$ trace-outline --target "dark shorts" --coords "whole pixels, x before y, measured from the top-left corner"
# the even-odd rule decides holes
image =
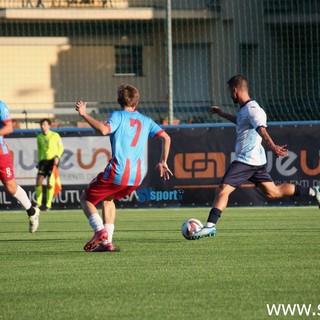
[[[50,160],[43,160],[38,163],[38,175],[41,175],[45,177],[50,177],[52,172],[52,170],[54,163],[54,159]]]
[[[254,183],[256,185],[263,182],[272,182],[273,180],[269,174],[266,169],[266,164],[261,166],[254,166],[242,163],[238,161],[235,161],[230,164],[223,178],[221,183],[230,185],[236,188],[247,181]]]
[[[119,185],[115,184],[111,181],[103,178],[103,172],[100,172],[97,177],[92,180],[85,190],[86,198],[88,201],[95,205],[104,200],[108,198],[112,198],[118,200],[130,194],[139,187],[135,186]]]

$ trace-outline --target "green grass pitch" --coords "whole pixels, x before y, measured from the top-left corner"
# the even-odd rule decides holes
[[[122,251],[113,253],[90,253],[83,251],[83,245],[92,236],[92,232],[83,213],[79,210],[42,212],[38,233],[29,234],[26,214],[22,211],[0,212],[0,252],[1,262],[0,285],[0,319],[34,320],[39,319],[91,319],[219,319],[285,319],[280,317],[270,317],[267,312],[266,304],[312,304],[316,310],[320,302],[320,210],[316,207],[276,207],[272,208],[227,208],[218,224],[218,233],[216,237],[193,241],[184,240],[180,232],[182,222],[188,218],[196,217],[205,223],[209,208],[153,209],[118,209],[114,243]],[[304,319],[300,316],[289,316],[290,319]]]

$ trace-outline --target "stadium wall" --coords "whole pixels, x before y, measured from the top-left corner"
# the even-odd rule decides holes
[[[235,126],[231,124],[213,125],[200,125],[170,126],[165,128],[172,138],[172,147],[169,159],[169,165],[175,176],[167,182],[162,181],[154,169],[160,156],[161,142],[155,139],[149,139],[148,148],[146,154],[148,165],[148,171],[145,180],[138,190],[117,203],[118,207],[206,206],[211,206],[214,196],[214,192],[220,181],[227,167],[234,157]],[[79,208],[79,199],[83,189],[105,166],[111,155],[111,147],[109,138],[100,136],[88,128],[78,129],[59,130],[65,146],[65,152],[61,160],[60,173],[63,190],[53,202],[53,209],[74,208]],[[318,137],[320,132],[320,121],[295,123],[276,123],[270,124],[269,131],[278,145],[287,144],[290,151],[288,157],[277,159],[267,147],[268,169],[276,183],[288,182],[308,186],[320,185],[320,146]],[[36,138],[37,130],[17,130],[6,139],[13,153],[16,181],[26,189],[30,198],[34,200],[35,196],[34,189],[37,159]],[[299,205],[317,205],[308,199],[286,198],[270,201],[253,185],[248,183],[233,193],[230,198],[229,206]],[[5,192],[2,185],[0,191],[0,210],[20,208],[19,204]]]

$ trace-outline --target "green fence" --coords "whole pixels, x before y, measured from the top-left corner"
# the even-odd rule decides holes
[[[168,75],[172,71],[172,89],[174,123],[200,123],[222,121],[218,117],[207,115],[209,105],[220,105],[232,112],[236,111],[226,91],[226,81],[235,74],[242,73],[248,78],[251,97],[256,99],[267,112],[269,121],[316,120],[320,119],[320,76],[320,5],[318,0],[238,0],[171,0],[172,38],[168,37],[167,10],[168,1],[162,0],[98,0],[28,0],[20,1],[0,0],[0,64],[1,71],[0,76],[1,98],[8,104],[13,115],[23,127],[27,119],[29,126],[43,116],[51,116],[59,126],[81,126],[73,109],[74,102],[80,99],[88,101],[92,112],[103,122],[111,111],[117,109],[116,98],[117,86],[122,83],[130,83],[138,87],[141,92],[140,110],[160,123],[168,121],[170,95]],[[168,53],[172,53],[172,70],[168,65]]]

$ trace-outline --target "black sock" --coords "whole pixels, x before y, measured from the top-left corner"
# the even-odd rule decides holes
[[[222,211],[221,210],[216,208],[212,208],[210,211],[207,221],[208,222],[210,222],[216,224],[221,215]]]
[[[33,216],[35,214],[35,210],[33,206],[31,206],[27,211],[28,216]]]
[[[311,188],[307,187],[302,187],[298,185],[295,186],[294,196],[309,196],[309,189]]]

